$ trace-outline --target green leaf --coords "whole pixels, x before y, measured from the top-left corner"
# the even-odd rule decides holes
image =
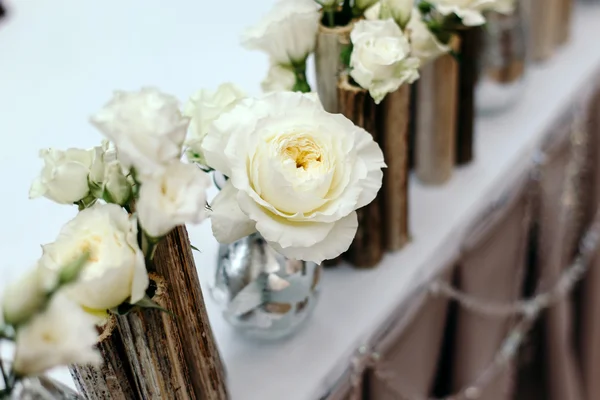
[[[136,303],[135,302],[135,306],[148,309],[156,309],[166,313],[173,317],[175,317],[175,313],[174,315],[171,311],[165,309],[161,306],[155,302],[149,297],[148,296],[144,296],[141,300]]]
[[[353,44],[351,43],[343,47],[340,55],[340,59],[342,63],[342,64],[346,69],[350,66],[350,62],[353,49]]]
[[[190,243],[190,248],[191,246],[192,250],[198,251],[196,252],[202,253],[202,251],[195,246],[191,244]]]

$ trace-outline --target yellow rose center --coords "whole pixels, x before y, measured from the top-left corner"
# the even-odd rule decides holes
[[[322,150],[320,146],[311,137],[298,134],[294,134],[286,137],[280,138],[278,145],[280,154],[285,158],[292,160],[295,164],[297,169],[308,170],[319,166],[323,159]]]

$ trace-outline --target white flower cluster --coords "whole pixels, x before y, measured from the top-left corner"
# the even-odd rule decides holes
[[[483,14],[486,11],[494,11],[499,13],[508,14],[513,13],[515,6],[515,0],[428,0],[428,3],[432,4],[439,13],[445,16],[452,15],[456,15],[465,26],[478,26],[485,24],[485,18]]]
[[[42,246],[43,253],[35,268],[21,280],[5,289],[1,309],[0,336],[15,341],[17,350],[13,364],[15,376],[36,375],[56,365],[97,361],[98,357],[92,350],[97,334],[93,324],[104,321],[108,313],[125,303],[133,305],[145,298],[149,282],[146,264],[153,256],[157,243],[177,225],[202,222],[206,215],[206,190],[210,182],[208,175],[195,165],[181,162],[183,147],[190,119],[181,112],[178,100],[151,87],[135,92],[116,92],[112,100],[91,118],[91,122],[110,140],[93,149],[43,150],[44,168],[31,187],[31,197],[44,196],[60,204],[77,204],[80,212],[63,227],[55,242]],[[85,262],[79,262],[84,254]]]

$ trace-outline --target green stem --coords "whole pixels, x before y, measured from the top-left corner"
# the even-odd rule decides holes
[[[152,261],[154,257],[159,240],[149,236],[144,232],[142,235],[142,251],[147,263]]]
[[[331,9],[326,9],[328,10],[324,10],[327,20],[327,23],[329,27],[335,27],[335,10]]]

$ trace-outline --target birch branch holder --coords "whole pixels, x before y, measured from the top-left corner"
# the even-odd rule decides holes
[[[341,53],[343,48],[350,43],[350,34],[355,23],[351,22],[346,26],[330,28],[320,24],[317,39],[315,54],[315,62],[317,85],[317,92],[325,110],[331,113],[339,113],[337,86],[340,74],[344,67],[341,61]]]
[[[72,373],[80,389],[88,399],[150,400],[157,399],[183,399],[226,400],[228,396],[225,384],[225,374],[208,319],[186,229],[182,226],[176,228],[159,243],[153,262],[147,265],[151,282],[150,289],[154,290],[152,299],[162,307],[170,311],[173,315],[154,309],[136,310],[125,316],[113,317],[115,324],[105,328],[98,345],[105,364],[99,368],[72,366]]]
[[[119,318],[119,330],[124,340],[126,353],[131,365],[138,390],[141,399],[185,399],[194,398],[193,378],[186,363],[182,362],[172,362],[184,359],[184,351],[176,321],[177,317],[155,309],[135,310],[124,317]],[[173,303],[169,297],[165,281],[154,274],[150,274],[151,286],[156,291],[152,298],[156,303],[167,310],[173,310]]]
[[[172,306],[169,310],[177,317],[161,315],[155,326],[149,325],[153,329],[163,329],[167,334],[165,323],[175,322],[179,333],[183,352],[183,358],[169,359],[170,363],[184,363],[186,367],[182,367],[182,371],[187,371],[186,379],[191,386],[192,390],[189,397],[206,400],[223,400],[228,398],[225,382],[225,371],[218,350],[209,321],[196,269],[186,228],[180,225],[176,228],[159,243],[150,272],[154,272],[166,280],[167,290],[166,294]]]
[[[373,202],[357,211],[359,228],[348,252],[343,255],[344,259],[359,268],[371,268],[376,266],[384,256],[384,242],[382,220],[382,203],[381,191]],[[356,124],[371,134],[376,142],[380,143],[380,138],[377,131],[376,106],[368,91],[350,84],[347,76],[342,76],[338,84],[338,98],[341,113]]]
[[[117,328],[117,317],[112,316],[104,326],[100,328],[97,348],[101,355],[104,363],[100,366],[75,365],[70,367],[70,371],[79,392],[83,394],[86,399],[91,400],[129,400],[138,398],[135,386],[135,380],[126,355],[124,342]]]
[[[450,179],[454,168],[456,155],[456,128],[458,81],[458,62],[449,54],[445,54],[423,66],[420,72],[421,76],[417,82],[416,137],[415,155],[416,159],[416,176],[422,183],[433,185],[442,185]]]

